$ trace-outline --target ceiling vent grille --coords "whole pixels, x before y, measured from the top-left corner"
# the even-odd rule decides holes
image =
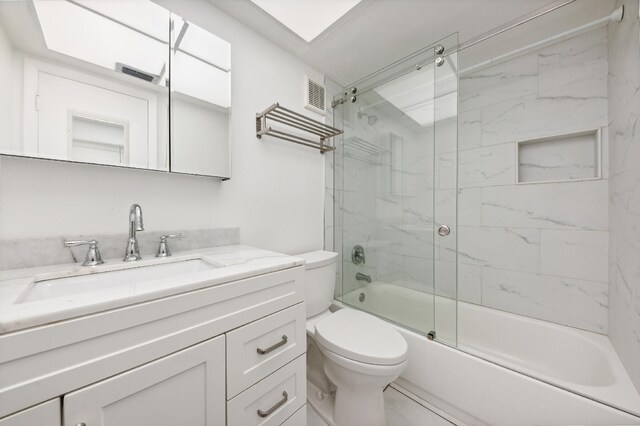
[[[305,108],[313,111],[319,114],[324,115],[326,114],[325,107],[325,102],[326,90],[325,86],[319,83],[312,80],[307,76],[305,76]]]

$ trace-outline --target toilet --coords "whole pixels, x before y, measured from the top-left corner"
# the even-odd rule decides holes
[[[324,420],[336,426],[386,426],[383,395],[384,388],[398,377],[406,367],[408,346],[405,340],[395,328],[377,317],[354,309],[344,308],[332,313],[328,308],[333,304],[338,254],[324,251],[318,251],[297,255],[306,261],[305,281],[307,320],[307,361],[308,401]]]

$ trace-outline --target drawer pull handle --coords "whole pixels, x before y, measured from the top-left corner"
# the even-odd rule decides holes
[[[270,415],[286,403],[288,399],[288,395],[286,391],[283,391],[282,396],[283,394],[283,398],[268,410],[267,411],[263,411],[259,409],[257,411],[258,415],[263,418],[268,416]]]
[[[267,354],[280,347],[286,344],[288,340],[287,336],[283,334],[282,339],[282,340],[269,347],[265,349],[257,348],[257,353],[261,355],[263,355]]]

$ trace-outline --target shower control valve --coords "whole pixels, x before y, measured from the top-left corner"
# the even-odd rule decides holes
[[[361,245],[358,244],[353,247],[351,255],[352,262],[357,265],[366,263],[366,261],[364,249]]]

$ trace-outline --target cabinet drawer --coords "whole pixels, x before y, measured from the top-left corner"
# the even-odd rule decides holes
[[[293,415],[283,422],[281,426],[307,426],[307,405],[305,405],[293,414]]]
[[[61,426],[61,403],[59,398],[43,403],[7,417],[0,419],[0,426],[33,426],[37,425],[46,426]]]
[[[306,403],[306,356],[300,356],[288,364],[229,401],[227,403],[227,426],[251,426],[258,425],[265,426],[280,425]]]
[[[304,353],[306,349],[306,330],[305,326],[306,314],[304,302],[227,333],[227,399],[230,399]]]

